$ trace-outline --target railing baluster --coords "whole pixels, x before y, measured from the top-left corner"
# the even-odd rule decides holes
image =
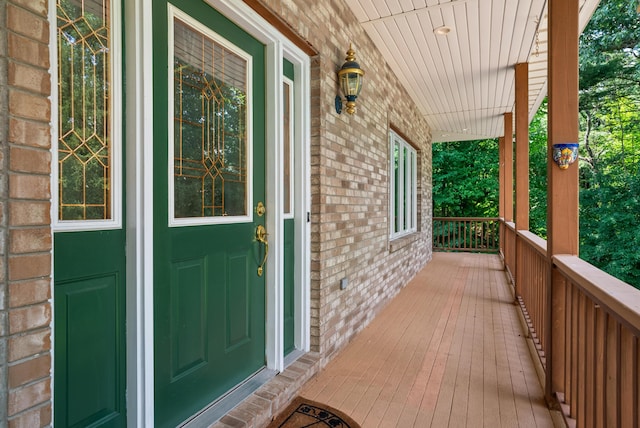
[[[586,312],[585,317],[585,387],[584,416],[584,420],[587,428],[594,428],[595,420],[593,410],[595,400],[594,395],[595,376],[596,374],[594,362],[595,356],[595,311],[593,303],[585,297],[585,308]]]
[[[586,411],[587,370],[586,372],[587,336],[586,330],[587,312],[587,299],[582,292],[578,291],[578,306],[576,323],[577,339],[578,348],[577,349],[577,378],[575,379],[576,387],[576,394],[574,400],[576,407],[576,419],[584,423]]]
[[[621,427],[627,427],[638,426],[634,424],[634,399],[635,395],[633,381],[635,373],[633,360],[634,356],[634,338],[631,332],[622,325],[620,331],[621,342],[620,347],[621,365],[620,369],[621,373],[620,378],[620,396],[621,402],[619,406],[621,413]]]
[[[578,362],[578,342],[579,338],[578,329],[578,311],[579,307],[578,298],[578,290],[572,285],[569,287],[570,291],[570,303],[566,304],[570,310],[569,327],[570,341],[571,345],[569,354],[565,359],[568,365],[567,372],[570,376],[569,381],[569,387],[567,390],[567,402],[570,406],[571,413],[570,416],[575,419],[577,410],[575,399],[578,389]]]
[[[605,425],[608,427],[615,427],[619,426],[617,407],[618,399],[618,382],[619,376],[618,367],[619,349],[618,345],[619,341],[618,328],[617,322],[611,317],[607,317],[607,336],[606,359],[606,421]]]
[[[596,314],[596,332],[595,336],[596,340],[595,350],[596,354],[595,369],[595,391],[596,395],[594,409],[595,428],[605,428],[605,406],[604,408],[606,390],[605,389],[606,382],[605,359],[606,335],[606,322],[607,316],[598,306],[595,310]]]

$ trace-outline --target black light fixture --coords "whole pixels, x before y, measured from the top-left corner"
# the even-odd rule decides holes
[[[350,114],[354,114],[356,109],[356,100],[360,93],[362,87],[364,72],[356,61],[355,52],[351,46],[347,52],[346,61],[338,72],[338,78],[340,87],[346,99],[346,112]],[[339,94],[335,99],[335,107],[338,114],[342,114],[342,100]]]

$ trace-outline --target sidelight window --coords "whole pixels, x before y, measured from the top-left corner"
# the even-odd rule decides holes
[[[64,229],[86,229],[95,226],[103,228],[110,223],[117,227],[120,201],[119,177],[120,137],[116,131],[120,116],[120,69],[116,36],[120,30],[112,28],[117,10],[110,0],[57,0],[56,5],[57,24],[56,35],[57,90],[54,96],[57,115],[56,161],[53,168],[57,171],[57,183],[54,187],[57,201],[57,225]]]

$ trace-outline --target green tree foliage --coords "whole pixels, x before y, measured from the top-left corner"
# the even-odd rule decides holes
[[[638,60],[640,53],[640,20],[636,10],[637,2],[628,0],[603,0],[580,39],[580,125],[581,133],[580,176],[580,254],[583,259],[630,284],[640,288],[640,179],[638,168],[640,157],[640,67]]]
[[[529,225],[529,230],[539,236],[546,239],[547,191],[547,103],[545,99],[530,124],[529,135],[530,140],[529,155],[530,204]]]
[[[498,217],[498,212],[499,185],[498,180],[499,167],[498,158],[498,144],[496,140],[479,140],[481,141],[437,143],[433,145],[433,189],[434,211],[434,217]]]

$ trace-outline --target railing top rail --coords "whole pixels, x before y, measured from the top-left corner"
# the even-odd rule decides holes
[[[497,217],[433,217],[433,221],[496,221],[501,220]]]
[[[516,230],[516,226],[514,222],[510,221],[505,221],[503,220],[506,226],[510,229],[514,231]]]
[[[547,241],[544,239],[529,231],[522,230],[518,231],[518,235],[539,253],[544,256],[548,255],[547,254]]]
[[[640,335],[640,290],[612,276],[574,255],[555,255],[553,259],[554,265],[568,278],[598,304],[606,307],[623,323],[627,325],[636,335]]]

